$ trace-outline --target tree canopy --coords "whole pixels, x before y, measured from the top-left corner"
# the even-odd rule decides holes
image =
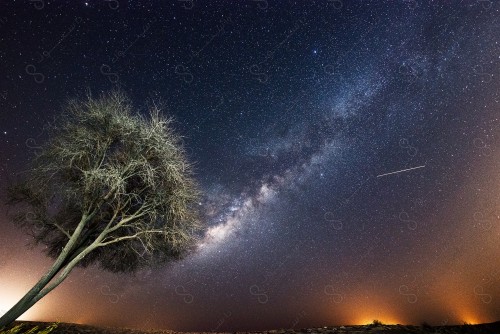
[[[132,272],[150,264],[178,259],[194,247],[201,226],[197,208],[200,193],[194,178],[193,167],[187,160],[180,136],[171,127],[172,119],[164,117],[155,103],[151,105],[148,117],[132,113],[133,107],[128,98],[120,91],[114,91],[95,100],[89,95],[83,100],[74,99],[67,103],[63,115],[48,127],[48,139],[42,146],[22,181],[9,188],[9,204],[18,204],[14,221],[29,229],[37,243],[45,245],[47,254],[56,259],[73,236],[74,242],[63,264],[68,264],[81,253],[81,259],[74,264],[83,267],[97,262],[102,269],[114,272]]]

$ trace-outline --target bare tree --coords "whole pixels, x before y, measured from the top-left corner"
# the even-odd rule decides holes
[[[29,230],[37,244],[44,245],[48,255],[55,259],[53,265],[24,297],[0,318],[0,328],[10,324],[43,297],[61,283],[76,266],[86,267],[92,264],[99,264],[102,269],[114,272],[134,272],[150,265],[179,259],[193,249],[201,229],[200,216],[196,207],[200,194],[194,178],[192,165],[188,162],[179,136],[171,128],[171,119],[162,116],[158,107],[153,103],[147,118],[132,113],[131,103],[122,92],[115,91],[95,99],[88,94],[87,98],[69,101],[61,118],[49,127],[49,138],[38,153],[22,179],[8,189],[8,204],[15,205],[14,222]]]

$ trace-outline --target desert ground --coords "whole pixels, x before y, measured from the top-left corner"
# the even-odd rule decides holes
[[[343,333],[348,334],[377,333],[404,334],[402,333],[427,334],[448,334],[469,333],[500,334],[500,321],[492,323],[480,324],[470,325],[472,324],[442,326],[435,326],[423,325],[419,326],[409,325],[388,325],[376,323],[368,325],[334,326],[315,328],[289,329],[279,329],[263,331],[239,332],[230,332],[234,334],[338,334]],[[30,322],[26,321],[19,321],[0,332],[0,334],[21,334],[25,333],[30,334],[81,334],[85,333],[108,334],[203,334],[207,333],[216,334],[226,334],[228,333],[202,332],[179,332],[168,330],[151,330],[147,331],[123,328],[115,328],[99,327],[67,323]]]

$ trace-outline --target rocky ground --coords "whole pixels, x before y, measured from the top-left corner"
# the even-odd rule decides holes
[[[348,326],[332,326],[317,328],[309,328],[290,330],[286,330],[282,329],[256,332],[233,332],[233,334],[342,334],[356,334],[369,333],[376,334],[380,333],[397,334],[410,333],[419,334],[456,334],[463,333],[500,334],[500,321],[494,323],[473,325],[437,326],[388,325],[379,324]],[[107,328],[64,323],[58,323],[56,328],[51,328],[52,323],[30,322],[16,322],[15,324],[0,332],[0,334],[81,334],[85,333],[108,334],[216,334],[212,332],[178,332],[166,330],[156,331],[146,331],[116,328]],[[216,333],[219,334],[229,334],[227,333]]]

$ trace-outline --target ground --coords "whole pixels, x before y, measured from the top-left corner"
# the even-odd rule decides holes
[[[235,334],[342,334],[361,334],[365,333],[380,334],[378,333],[397,334],[409,333],[420,334],[464,334],[468,333],[481,334],[500,334],[500,321],[492,323],[472,325],[468,324],[451,326],[432,326],[392,325],[379,324],[348,326],[331,326],[316,328],[292,329],[281,329],[256,332],[232,332]],[[87,333],[106,334],[203,334],[207,333],[214,334],[213,332],[177,332],[169,330],[155,330],[147,331],[119,328],[114,328],[98,327],[66,323],[58,323],[58,324],[39,322],[17,322],[0,333],[1,334],[77,334]],[[33,330],[36,325],[37,329]]]

